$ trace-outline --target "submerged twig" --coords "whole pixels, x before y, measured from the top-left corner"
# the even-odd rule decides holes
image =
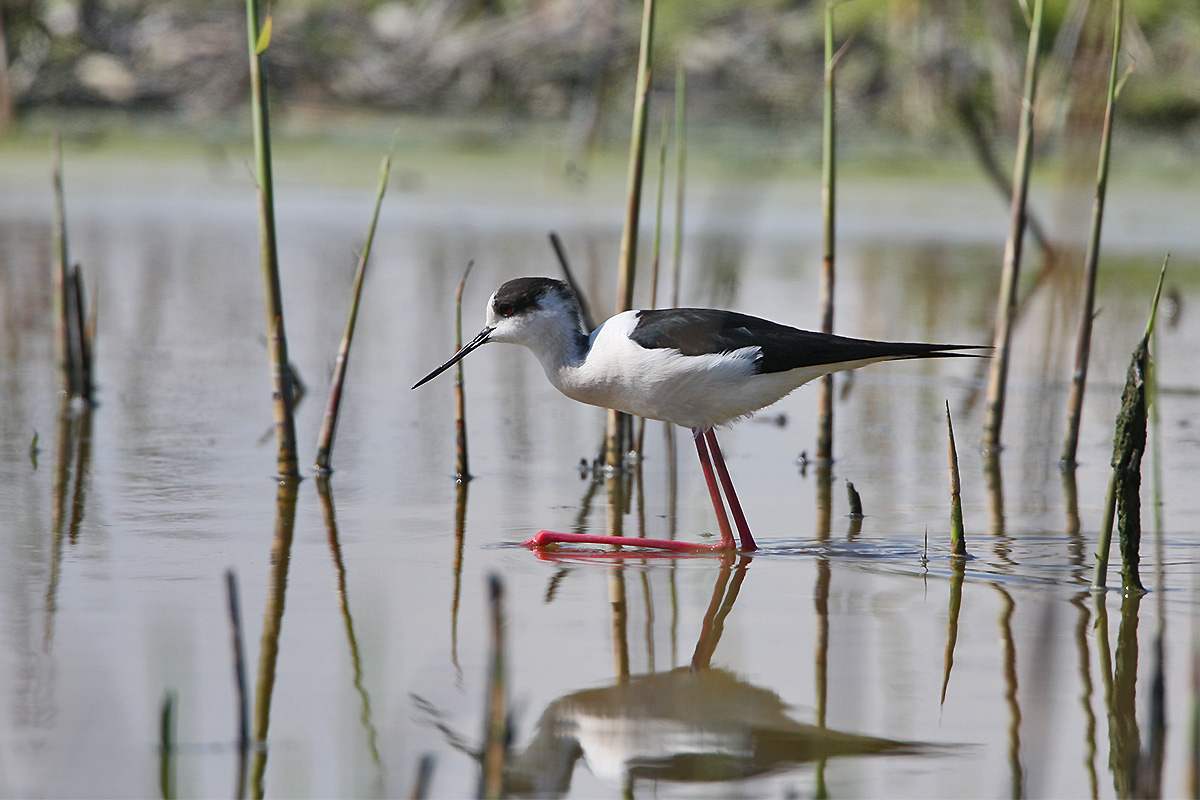
[[[274,418],[277,448],[277,466],[279,477],[299,477],[294,418],[294,388],[288,355],[276,241],[268,103],[261,59],[270,42],[271,20],[270,14],[260,25],[259,0],[246,0],[250,72],[252,121],[254,137],[259,210],[260,256],[266,312],[268,347],[272,373]]]
[[[1005,247],[994,335],[995,356],[990,368],[982,442],[986,451],[999,448],[1005,400],[1006,387],[1024,234],[1027,222],[1026,208],[1029,180],[1033,156],[1033,121],[1039,60],[1038,53],[1043,20],[1044,0],[1034,0],[1027,50],[1024,87],[1014,168],[1014,184],[1010,212],[1010,228]]]
[[[332,472],[331,457],[343,392],[343,387],[349,359],[349,352],[354,334],[361,297],[364,279],[382,204],[386,190],[396,143],[395,138],[382,163],[374,208],[365,243],[357,264],[348,316],[336,359],[327,406],[318,439],[315,467],[318,474],[327,475]]]
[[[1113,46],[1105,111],[1102,129],[1099,160],[1090,230],[1085,256],[1083,297],[1080,306],[1076,353],[1068,406],[1068,418],[1059,465],[1065,469],[1072,469],[1076,463],[1081,416],[1089,362],[1091,337],[1094,317],[1095,294],[1102,223],[1106,197],[1115,100],[1118,88],[1118,63],[1121,49],[1124,0],[1113,0]]]

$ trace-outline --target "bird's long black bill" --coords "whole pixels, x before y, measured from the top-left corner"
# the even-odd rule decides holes
[[[493,331],[492,327],[485,327],[473,340],[463,346],[447,361],[416,383],[411,389],[415,389],[436,377],[457,363],[473,350],[488,342]]]

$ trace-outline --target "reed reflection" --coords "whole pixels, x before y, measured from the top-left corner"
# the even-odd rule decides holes
[[[456,481],[455,520],[454,524],[455,538],[455,546],[452,567],[451,634],[451,649],[450,658],[456,674],[456,684],[461,688],[463,678],[461,666],[459,662],[457,649],[458,619],[461,597],[461,582],[464,556],[465,528],[469,481],[461,478]]]
[[[361,702],[360,720],[366,736],[368,751],[374,771],[373,782],[374,794],[383,795],[382,763],[378,747],[378,734],[373,722],[370,698],[365,685],[363,667],[348,598],[346,571],[342,554],[332,489],[328,477],[319,475],[316,480],[322,514],[335,572],[339,605],[344,624],[353,673],[353,684]]]
[[[58,585],[62,560],[64,541],[75,544],[85,513],[87,489],[90,478],[92,413],[91,403],[75,405],[65,393],[61,399],[57,418],[54,461],[53,496],[51,515],[52,544],[50,569],[46,595],[46,614],[43,638],[43,648],[49,653],[53,638],[54,622],[57,606]]]
[[[277,499],[275,525],[270,558],[270,573],[260,646],[253,725],[253,741],[255,745],[250,772],[250,796],[257,799],[264,797],[264,780],[268,751],[266,744],[270,719],[270,710],[276,671],[279,641],[285,602],[290,555],[293,538],[299,480],[295,478],[280,478],[277,483]]]

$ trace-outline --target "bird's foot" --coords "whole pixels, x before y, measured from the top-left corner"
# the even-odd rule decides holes
[[[722,542],[709,544],[670,540],[619,536],[568,533],[545,530],[541,530],[528,540],[521,544],[526,547],[538,548],[554,544],[566,543],[595,544],[656,549],[687,553],[732,553],[736,548]]]

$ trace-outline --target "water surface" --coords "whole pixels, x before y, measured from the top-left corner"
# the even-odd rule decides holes
[[[450,375],[412,393],[408,387],[453,351],[453,292],[466,262],[476,260],[463,314],[473,335],[491,290],[513,276],[558,273],[545,234],[559,231],[596,308],[611,308],[620,220],[619,179],[600,175],[582,188],[567,186],[548,171],[480,173],[399,159],[405,179],[386,200],[352,359],[328,504],[306,479],[280,530],[253,191],[244,170],[195,155],[130,173],[93,154],[67,155],[70,249],[99,297],[96,411],[60,417],[48,320],[51,195],[19,168],[0,194],[0,505],[4,510],[0,591],[0,793],[16,796],[147,796],[161,793],[159,711],[166,692],[175,695],[173,786],[180,795],[223,796],[237,791],[236,705],[223,573],[232,568],[240,583],[251,694],[272,676],[268,734],[247,788],[272,796],[406,795],[424,755],[433,755],[432,797],[475,793],[490,649],[486,576],[500,575],[505,594],[508,693],[515,730],[509,788],[578,797],[633,796],[1107,796],[1127,794],[1137,754],[1150,748],[1156,637],[1162,632],[1167,723],[1161,768],[1145,766],[1167,796],[1187,792],[1200,502],[1200,388],[1197,361],[1200,248],[1187,191],[1114,183],[1077,480],[1077,534],[1057,464],[1074,336],[1077,256],[1035,293],[1019,323],[1000,469],[988,471],[977,449],[983,389],[981,362],[964,359],[875,366],[839,382],[830,506],[822,504],[816,465],[797,462],[814,445],[815,391],[809,386],[721,438],[761,551],[751,559],[632,557],[573,552],[539,555],[513,545],[540,528],[603,532],[615,513],[627,531],[699,541],[716,527],[690,442],[652,422],[628,514],[577,469],[601,444],[604,412],[561,398],[522,348],[488,346],[467,360],[472,482],[455,486]],[[848,335],[911,340],[989,342],[1006,209],[984,185],[857,178],[843,187],[836,327]],[[709,176],[690,188],[682,302],[733,308],[807,328],[817,324],[818,188],[808,180],[749,183]],[[361,189],[314,174],[297,154],[278,168],[281,259],[292,358],[311,391],[296,414],[303,462],[310,462],[360,241],[368,222],[378,153],[367,153]],[[1120,387],[1166,249],[1173,252],[1157,358],[1164,390],[1144,481],[1143,581],[1156,591],[1138,601],[1088,593]],[[955,415],[971,561],[957,573],[949,557],[944,403]],[[867,517],[848,519],[845,480],[861,492]]]

